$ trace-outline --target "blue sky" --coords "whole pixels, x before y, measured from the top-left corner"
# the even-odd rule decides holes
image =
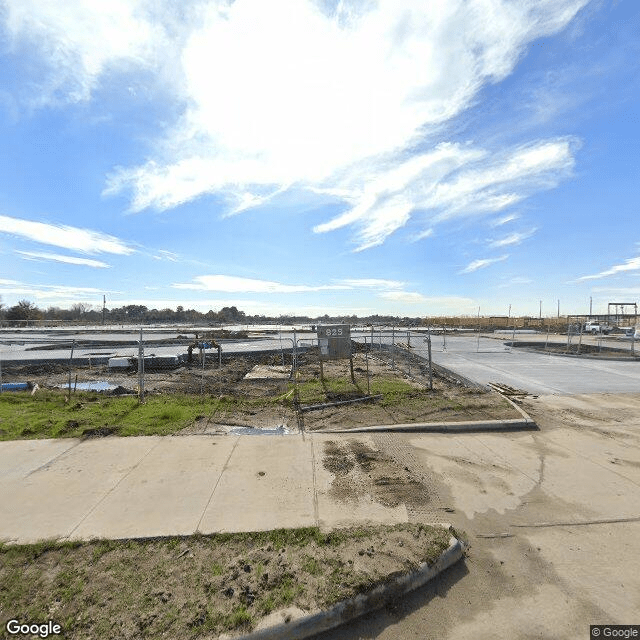
[[[135,303],[158,309],[180,306],[204,311],[234,305],[250,314],[388,314],[407,316],[497,314],[532,315],[557,313],[585,313],[592,296],[594,312],[605,312],[608,301],[636,302],[640,296],[640,5],[633,0],[450,0],[446,3],[402,0],[215,0],[184,2],[173,0],[0,0],[0,297],[5,306],[27,298],[42,308],[82,303],[101,308],[103,293],[110,308]]]

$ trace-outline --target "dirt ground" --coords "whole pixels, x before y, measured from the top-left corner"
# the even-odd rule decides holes
[[[256,379],[245,378],[258,364],[292,368],[290,358],[274,355],[254,357],[244,356],[223,361],[221,369],[216,363],[207,362],[204,369],[198,363],[173,370],[145,372],[145,392],[149,394],[182,393],[196,395],[206,394],[231,400],[224,409],[212,416],[206,416],[187,428],[184,433],[223,433],[234,427],[277,428],[315,430],[391,424],[520,418],[519,414],[497,393],[491,390],[468,387],[433,373],[433,390],[429,390],[425,367],[413,366],[419,381],[408,376],[382,359],[359,353],[353,359],[355,384],[351,382],[349,360],[324,363],[321,381],[319,361],[312,353],[299,358],[295,377]],[[36,365],[17,367],[4,373],[13,381],[30,381],[44,388],[66,386],[69,381],[69,369],[67,365],[58,364],[49,366]],[[99,380],[118,387],[116,393],[137,393],[138,372],[113,372],[104,367],[76,368],[71,373],[72,387],[83,382]],[[319,410],[305,410],[310,406],[364,398],[369,394],[383,397],[365,401],[325,407]],[[293,381],[301,388],[297,405]],[[315,387],[321,396],[306,393]]]
[[[423,562],[432,562],[449,545],[449,530],[412,524],[382,527],[365,527],[323,535],[312,529],[143,541],[99,541],[76,545],[0,548],[0,622],[3,627],[8,619],[31,620],[52,619],[62,626],[64,638],[214,638],[220,634],[247,631],[271,614],[272,625],[294,615],[318,610],[368,590],[389,577],[413,571]]]
[[[516,348],[538,352],[542,351],[545,353],[583,357],[609,359],[636,360],[640,359],[640,353],[632,352],[630,345],[618,348],[590,343],[585,341],[581,342],[578,338],[574,338],[572,342],[568,347],[566,343],[550,343],[546,345],[542,342],[516,342],[513,346]]]

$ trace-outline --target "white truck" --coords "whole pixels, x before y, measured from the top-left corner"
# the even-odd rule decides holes
[[[584,329],[584,333],[598,334],[602,334],[606,335],[610,333],[612,329],[612,327],[600,323],[596,321],[590,322],[585,323]]]

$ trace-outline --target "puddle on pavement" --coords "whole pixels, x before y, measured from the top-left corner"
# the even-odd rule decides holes
[[[88,391],[109,391],[117,388],[117,385],[104,381],[89,381],[87,382],[79,382],[75,384],[72,384],[72,387],[77,390]],[[62,384],[60,385],[56,385],[60,388],[68,388],[69,384]]]
[[[298,432],[290,429],[283,425],[272,428],[237,427],[231,428],[228,432],[229,435],[239,435],[262,436],[274,436],[291,435]]]

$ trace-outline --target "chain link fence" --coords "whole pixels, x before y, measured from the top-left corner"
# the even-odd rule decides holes
[[[544,329],[533,331],[514,328],[493,333],[493,337],[499,335],[504,338],[508,348],[524,348],[543,352],[548,354],[617,359],[638,358],[636,327],[621,328],[613,330],[594,323],[568,322],[560,328],[556,323],[547,325]]]
[[[252,332],[249,328],[236,335],[220,330],[178,333],[168,336],[145,328],[118,336],[105,336],[99,340],[95,336],[45,335],[29,342],[27,338],[8,343],[0,333],[0,391],[39,386],[62,389],[70,396],[82,390],[93,390],[125,395],[136,395],[143,401],[147,393],[176,393],[217,396],[243,394],[287,393],[298,382],[300,366],[318,365],[314,376],[321,375],[318,340],[314,332],[277,328]],[[483,349],[526,348],[549,354],[608,358],[638,358],[634,331],[606,334],[585,330],[585,324],[568,323],[561,332],[549,324],[546,331],[526,331],[514,327],[496,332],[462,331],[445,327],[410,330],[391,327],[354,328],[351,332],[352,373],[355,358],[358,383],[365,393],[369,393],[370,367],[372,358],[432,390],[434,376],[447,375],[432,360],[433,354],[453,348],[468,348],[476,338],[479,350],[481,336]]]

